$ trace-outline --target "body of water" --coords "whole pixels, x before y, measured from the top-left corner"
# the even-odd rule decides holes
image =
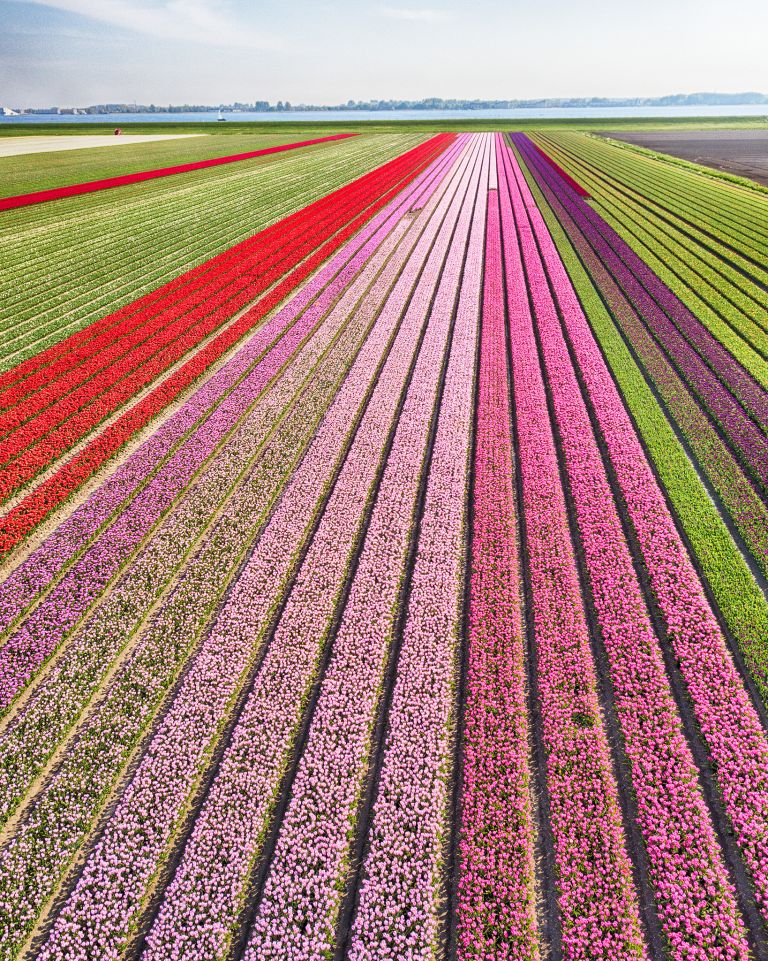
[[[768,117],[768,105],[705,106],[632,107],[592,107],[455,110],[327,111],[258,112],[224,113],[227,120],[235,122],[260,121],[275,122],[298,121],[316,123],[335,121],[350,122],[368,120],[386,121],[393,120],[432,120],[487,119],[491,120],[534,119],[664,117]],[[188,122],[217,122],[218,111],[208,112],[137,114],[65,115],[28,115],[0,118],[0,122],[21,123],[97,123],[118,125],[133,122],[149,123]]]

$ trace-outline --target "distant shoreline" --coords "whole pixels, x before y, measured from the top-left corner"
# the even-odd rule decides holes
[[[281,101],[275,104],[265,101],[246,103],[236,102],[224,105],[174,105],[100,104],[81,107],[11,108],[16,116],[60,116],[149,115],[196,114],[222,111],[231,114],[256,113],[261,114],[272,113],[280,115],[299,113],[387,113],[409,111],[462,111],[580,109],[713,107],[755,106],[768,105],[768,95],[756,92],[725,94],[714,92],[702,92],[689,94],[675,94],[658,97],[607,98],[603,97],[573,98],[550,98],[511,100],[461,100],[437,98],[428,98],[416,101],[396,100],[348,101],[344,104],[328,105],[293,104]]]

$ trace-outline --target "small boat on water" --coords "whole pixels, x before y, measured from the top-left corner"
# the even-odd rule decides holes
[[[226,122],[226,118],[223,115],[221,109],[220,109],[218,113],[217,122]]]

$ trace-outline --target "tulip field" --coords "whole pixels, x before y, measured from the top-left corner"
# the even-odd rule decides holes
[[[8,253],[0,355],[0,961],[630,961],[743,961],[768,957],[768,192],[595,135],[550,129],[533,132],[398,134],[321,137],[0,200],[0,249]]]

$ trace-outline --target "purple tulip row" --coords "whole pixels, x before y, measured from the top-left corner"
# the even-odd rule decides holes
[[[479,365],[474,464],[473,524],[464,716],[459,880],[457,899],[457,956],[460,961],[536,961],[540,956],[536,916],[534,833],[529,764],[529,727],[520,566],[517,544],[515,481],[507,359],[504,284],[499,217],[498,178],[493,180],[489,197],[485,249],[484,290]]]
[[[700,788],[695,765],[685,739],[659,646],[652,627],[599,450],[567,348],[541,259],[529,248],[528,272],[547,379],[550,389],[597,618],[610,667],[616,709],[631,770],[632,783],[659,916],[674,959],[747,959],[749,952],[734,893]],[[521,190],[522,175],[514,158],[505,158],[517,224],[529,222],[550,265],[559,265],[559,256],[530,195],[525,203]],[[562,269],[549,274],[561,311],[573,310],[570,282]]]
[[[440,259],[429,264],[408,311],[431,316],[376,497],[372,519],[314,714],[307,747],[302,755],[252,942],[260,957],[320,957],[331,946],[348,834],[366,763],[375,692],[380,684],[388,639],[387,620],[377,621],[370,606],[373,596],[392,622],[427,434],[436,398],[437,384],[467,240],[471,206],[465,198],[437,288]],[[310,549],[208,799],[148,941],[147,959],[161,959],[174,949],[183,958],[220,958],[243,899],[243,887],[264,833],[300,714],[327,632],[354,535],[357,514],[345,501],[344,477],[358,478],[363,467],[349,460]],[[475,151],[471,152],[459,186],[457,204],[477,178]],[[367,460],[371,453],[361,449],[352,453]],[[399,566],[388,558],[396,550]],[[378,649],[372,632],[381,633]]]
[[[703,738],[716,770],[716,780],[736,838],[755,886],[757,902],[768,920],[768,740],[731,656],[725,640],[648,461],[554,247],[550,244],[544,247],[551,275],[560,293],[565,323],[637,540],[645,568]],[[521,185],[528,204],[534,205],[526,186]],[[536,214],[543,237],[546,227]]]
[[[348,540],[355,535],[425,320],[423,311],[410,311],[400,325],[402,306],[418,281],[426,257],[428,266],[445,255],[456,213],[450,192],[441,197],[414,249],[398,278],[366,344],[340,388],[306,455],[298,466],[208,636],[188,666],[181,683],[98,840],[73,891],[60,912],[40,955],[41,959],[90,957],[95,951],[107,955],[124,943],[141,913],[144,896],[186,810],[190,796],[235,698],[257,658],[262,638],[327,492],[340,510],[323,514],[331,518],[322,528],[333,532],[335,520],[347,536],[320,557],[341,575],[347,563]],[[321,577],[307,580],[306,589],[331,606],[339,588]],[[358,427],[355,417],[370,388],[374,389]],[[345,464],[336,484],[330,489],[335,464]],[[303,638],[286,625],[299,651]],[[257,680],[269,669],[269,659],[258,669]],[[347,436],[352,438],[352,448],[344,459]],[[316,542],[329,547],[327,538]]]
[[[444,879],[456,731],[459,637],[462,625],[468,510],[468,496],[476,355],[480,308],[488,179],[493,136],[479,135],[483,150],[483,165],[456,316],[454,336],[435,437],[395,679],[382,749],[383,754],[368,833],[368,849],[363,863],[357,910],[352,923],[348,956],[351,961],[378,958],[433,958],[443,929]]]
[[[514,134],[513,138],[530,166],[545,180],[592,245],[598,255],[620,285],[677,367],[726,434],[735,451],[762,486],[768,488],[768,440],[763,432],[750,418],[745,410],[691,346],[656,301],[662,299],[665,291],[674,297],[655,275],[645,276],[650,269],[646,267],[642,273],[648,288],[637,278],[641,271],[626,252],[629,248],[584,200],[578,197],[558,178],[549,175],[545,165],[522,135]],[[761,409],[756,414],[762,424],[768,424],[768,413],[764,414]]]
[[[701,468],[719,495],[761,568],[768,574],[768,510],[737,460],[685,383],[654,340],[612,277],[538,172],[531,168],[543,193],[558,215],[569,237],[641,362],[689,444]]]
[[[80,555],[83,543],[88,543],[138,493],[143,499],[140,508],[143,520],[120,553],[118,533],[109,533],[112,549],[100,563],[109,565],[99,577],[102,584],[107,582],[130,550],[141,540],[151,524],[171,502],[181,488],[167,478],[159,484],[162,495],[156,506],[145,486],[164,468],[172,454],[180,459],[183,445],[195,442],[195,432],[237,386],[243,389],[242,380],[254,372],[254,366],[265,359],[265,352],[301,318],[304,335],[330,305],[412,203],[424,203],[456,157],[466,138],[460,139],[368,224],[285,305],[248,340],[245,345],[135,452],[72,515],[5,580],[0,597],[0,629],[5,632],[59,573]],[[206,455],[202,450],[193,455],[197,467]],[[222,423],[231,422],[233,405]],[[187,474],[195,467],[186,467]],[[335,281],[332,291],[327,287]]]
[[[621,237],[589,204],[584,203],[584,213],[594,227],[599,232],[638,281],[653,297],[674,323],[678,330],[700,355],[726,387],[742,402],[764,429],[768,429],[768,394],[752,375],[707,328]],[[528,150],[531,145],[530,140],[520,141],[520,135],[515,135],[515,143],[523,142]]]
[[[563,955],[568,959],[622,959],[647,957],[606,732],[597,693],[597,679],[552,430],[549,420],[545,387],[539,363],[529,300],[529,284],[534,302],[545,296],[546,278],[525,273],[538,256],[530,225],[514,218],[511,193],[514,184],[506,150],[500,146],[500,193],[515,406],[531,594],[537,695],[541,714],[541,734],[546,754],[546,779],[554,853]]]

